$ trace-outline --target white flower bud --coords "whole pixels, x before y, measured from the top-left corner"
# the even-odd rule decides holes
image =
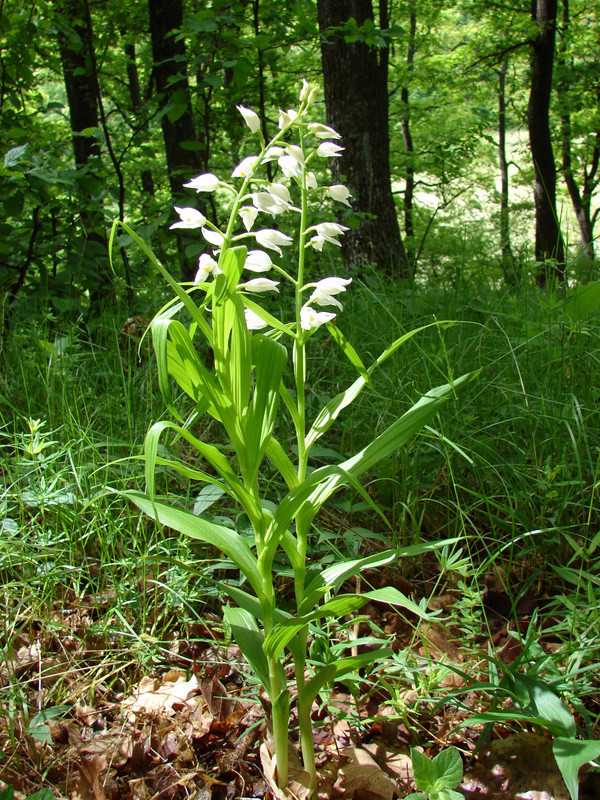
[[[175,209],[180,217],[180,221],[169,226],[171,230],[175,228],[192,229],[202,227],[206,222],[206,217],[201,212],[194,208],[186,207],[182,208],[174,206]]]
[[[213,192],[219,187],[220,182],[217,176],[211,173],[204,173],[191,180],[191,181],[182,185],[185,187],[194,189],[198,192]]]
[[[258,156],[248,156],[241,161],[232,173],[232,177],[236,178],[237,177],[246,178],[252,176],[254,172],[254,169]]]
[[[246,207],[241,207],[238,212],[246,231],[250,231],[256,219],[258,212],[256,208]]]
[[[258,293],[269,291],[279,292],[278,288],[279,282],[266,278],[260,277],[262,278],[256,278],[238,285],[237,289],[242,289],[249,292]]]
[[[224,236],[220,232],[207,228],[203,227],[201,230],[202,234],[206,241],[213,245],[217,247],[221,247],[224,241]]]
[[[247,125],[250,129],[252,133],[260,132],[260,119],[256,113],[256,112],[241,105],[235,106],[243,117]]]
[[[244,313],[246,324],[248,330],[259,330],[265,328],[268,324],[255,312],[245,307]]]
[[[314,134],[317,138],[326,139],[330,138],[335,139],[342,139],[341,135],[332,128],[328,126],[321,123],[309,123],[308,128],[309,131]]]
[[[334,200],[341,202],[350,207],[349,200],[352,196],[350,192],[347,187],[341,184],[339,184],[330,186],[327,190],[325,194]]]
[[[257,243],[264,247],[277,251],[281,256],[282,254],[281,247],[291,246],[293,243],[293,238],[277,230],[271,229],[264,229],[256,232],[255,236]]]
[[[270,256],[262,250],[251,250],[247,252],[244,268],[245,269],[255,273],[261,273],[269,271],[272,266],[272,262]]]
[[[279,115],[278,125],[279,129],[282,129],[289,126],[296,119],[298,115],[297,111],[289,108],[287,112],[280,110]]]
[[[326,158],[329,157],[340,157],[342,152],[344,148],[339,146],[332,142],[327,141],[321,143],[318,147],[316,152],[317,156]]]

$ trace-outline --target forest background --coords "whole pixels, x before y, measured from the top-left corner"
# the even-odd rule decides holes
[[[516,667],[567,700],[585,737],[597,736],[600,609],[598,497],[600,463],[598,310],[600,299],[594,231],[600,207],[600,23],[598,7],[580,0],[538,0],[532,3],[336,0],[180,2],[176,0],[0,2],[0,140],[1,144],[0,329],[0,558],[5,606],[0,737],[8,760],[0,762],[0,778],[26,792],[44,785],[67,787],[65,760],[40,736],[54,709],[65,715],[65,701],[104,709],[127,694],[140,677],[174,664],[188,670],[213,642],[218,621],[219,595],[212,578],[224,564],[191,542],[148,525],[103,488],[144,486],[137,454],[149,424],[164,414],[145,328],[170,295],[154,267],[130,236],[118,231],[108,259],[112,220],[126,221],[180,280],[192,280],[206,244],[196,232],[168,229],[179,217],[172,207],[194,205],[218,226],[229,212],[223,195],[186,191],[182,184],[205,171],[226,177],[254,145],[236,105],[256,110],[266,139],[277,132],[279,110],[295,107],[302,78],[322,86],[313,114],[342,133],[343,155],[316,171],[319,184],[346,183],[352,204],[321,209],[349,229],[342,245],[307,254],[307,271],[353,277],[339,325],[367,364],[394,338],[431,321],[458,320],[461,325],[430,327],[392,356],[370,393],[315,454],[316,461],[355,451],[430,388],[479,367],[484,370],[410,446],[381,462],[366,485],[392,529],[379,526],[360,497],[348,489],[314,525],[311,555],[325,564],[383,547],[458,537],[460,546],[399,566],[398,584],[420,599],[442,594],[455,638],[442,659],[406,640],[395,656],[399,685],[417,693],[390,703],[398,717],[416,723],[410,744],[447,742],[420,700],[447,692],[457,639],[470,644],[460,658],[472,665],[519,640]],[[324,339],[308,370],[320,387],[309,396],[308,410],[334,396],[355,374]],[[163,470],[162,487],[197,514],[243,524],[223,498]],[[356,727],[364,724],[364,709],[347,713]],[[164,777],[153,771],[148,783],[158,792]],[[276,298],[269,307],[276,317],[284,302]],[[185,447],[168,445],[185,459]]]

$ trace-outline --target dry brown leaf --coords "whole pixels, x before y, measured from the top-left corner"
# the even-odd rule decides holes
[[[309,795],[309,774],[302,766],[294,748],[290,745],[288,752],[289,764],[289,776],[288,787],[284,791],[278,787],[275,778],[276,763],[271,743],[263,742],[260,747],[260,757],[266,782],[273,796],[278,800],[305,800]]]
[[[198,689],[198,681],[194,675],[187,681],[184,674],[177,671],[172,670],[163,677],[162,682],[146,676],[140,682],[132,697],[126,698],[122,703],[122,710],[129,722],[134,722],[138,714],[143,713],[150,715],[164,714],[170,717],[174,712],[174,706],[185,706],[188,698],[191,693]]]
[[[102,755],[83,754],[80,763],[77,764],[80,774],[78,779],[75,784],[71,793],[71,800],[108,800],[100,781],[100,775],[107,766],[106,756]]]
[[[352,799],[355,794],[362,800],[393,800],[398,797],[398,788],[395,783],[383,770],[366,750],[352,747],[344,749],[343,754],[350,760],[340,768],[341,786],[345,791],[345,796]]]

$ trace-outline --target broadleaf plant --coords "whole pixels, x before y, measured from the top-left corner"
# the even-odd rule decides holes
[[[170,227],[198,228],[213,252],[201,254],[194,285],[180,285],[129,225],[118,223],[139,245],[173,290],[175,297],[150,323],[161,392],[174,421],[153,424],[145,439],[146,492],[125,491],[128,498],[158,523],[216,547],[236,565],[247,581],[241,586],[218,585],[233,603],[223,615],[239,647],[270,699],[277,782],[283,790],[288,782],[288,748],[291,694],[283,664],[289,653],[293,661],[302,757],[313,797],[317,788],[311,713],[315,697],[332,681],[388,656],[388,649],[332,659],[321,666],[306,663],[309,635],[324,618],[341,618],[373,598],[426,618],[425,610],[393,588],[363,593],[334,595],[343,582],[363,570],[394,561],[402,553],[392,550],[319,570],[311,561],[308,545],[309,528],[322,506],[342,487],[351,486],[378,511],[359,480],[362,475],[400,448],[428,423],[472,374],[430,390],[358,453],[342,462],[309,470],[310,450],[371,380],[372,373],[417,331],[400,336],[368,369],[336,324],[336,315],[344,310],[340,299],[352,280],[331,275],[307,282],[305,257],[308,248],[336,247],[346,228],[336,222],[314,223],[309,215],[313,200],[329,199],[348,204],[349,192],[344,186],[319,186],[311,164],[340,154],[339,135],[328,126],[309,121],[316,89],[303,82],[298,109],[280,113],[277,136],[265,143],[255,112],[239,106],[240,113],[259,143],[259,153],[245,158],[234,170],[229,183],[208,172],[184,185],[194,190],[230,195],[231,209],[226,229],[220,230],[194,208],[175,208],[181,220]],[[161,465],[228,495],[245,512],[254,536],[251,544],[236,531],[156,498],[155,469]],[[354,383],[327,403],[310,421],[306,416],[307,350],[319,336],[319,327],[327,327],[331,342],[359,373]],[[274,560],[285,553],[294,574],[294,610],[279,608]],[[180,437],[199,455],[193,464],[162,457],[159,445],[164,432]],[[278,290],[282,282],[293,296],[288,319],[280,320],[260,305],[261,293]],[[266,458],[288,489],[282,498],[267,497],[260,478]],[[222,426],[228,446],[205,443],[200,432],[207,416]],[[267,215],[274,218],[293,217],[294,237],[258,222]],[[277,435],[279,415],[288,415],[296,441],[280,440]],[[296,270],[283,265],[283,248],[297,247]],[[177,407],[171,387],[174,382],[189,400],[185,411]],[[201,342],[213,349],[214,368],[207,367],[200,354]],[[276,162],[281,176],[269,182],[263,169],[266,162]],[[413,555],[431,548],[431,544],[410,549]],[[187,312],[187,325],[176,318],[180,311]]]

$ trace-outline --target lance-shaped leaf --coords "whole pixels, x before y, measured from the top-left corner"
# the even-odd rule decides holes
[[[348,360],[358,371],[366,384],[370,383],[370,378],[369,373],[355,349],[336,325],[329,321],[326,325],[332,337]]]
[[[294,330],[276,318],[257,303],[245,295],[243,301],[244,306],[255,313],[264,320],[267,325],[293,338],[295,337]]]
[[[416,544],[385,551],[361,558],[333,564],[324,570],[318,572],[306,587],[305,595],[300,608],[300,613],[306,613],[308,609],[312,609],[326,591],[337,591],[343,582],[365,569],[383,566],[404,557],[412,557],[457,543],[462,537],[453,537],[437,542]]]
[[[348,483],[358,490],[364,491],[356,478],[400,448],[432,419],[460,386],[473,379],[479,372],[464,375],[451,384],[446,384],[435,388],[426,393],[420,400],[372,442],[357,454],[338,465],[324,467],[314,471],[295,489],[288,493],[277,509],[268,529],[267,538],[270,547],[277,546],[281,536],[301,509],[310,522],[322,506],[341,485]]]
[[[167,465],[191,480],[200,480],[210,483],[221,488],[248,510],[252,519],[256,519],[261,516],[262,510],[253,497],[247,490],[233,470],[228,460],[218,448],[194,437],[187,429],[169,421],[160,421],[151,426],[146,435],[144,445],[146,484],[146,490],[151,499],[155,497],[155,464]],[[159,458],[157,454],[160,437],[165,430],[171,430],[183,438],[197,450],[217,471],[226,483],[220,483],[214,476],[199,470],[194,470],[184,463],[173,460]]]
[[[280,443],[275,437],[271,436],[267,444],[266,451],[267,457],[280,473],[289,489],[295,489],[299,484],[298,477],[294,466],[291,460]]]
[[[348,388],[331,399],[318,414],[306,438],[307,447],[310,448],[318,438],[324,434],[338,417],[342,410],[349,406],[360,393],[377,367],[384,363],[397,349],[418,333],[434,325],[453,324],[449,323],[435,322],[412,330],[398,338],[387,348],[381,354],[373,364],[366,370],[366,374],[361,373],[361,377],[355,380]]]
[[[309,712],[318,693],[326,684],[334,681],[344,675],[354,672],[376,661],[384,660],[392,655],[391,649],[386,647],[381,649],[338,660],[318,671],[307,683],[298,699],[299,704],[305,713]]]
[[[205,542],[215,547],[229,557],[247,578],[259,599],[264,601],[264,594],[262,590],[262,581],[254,554],[241,536],[231,529],[200,518],[188,512],[151,499],[142,493],[130,490],[119,493],[129,499],[151,518],[162,524],[188,536]]]
[[[227,606],[223,610],[225,620],[230,627],[235,640],[245,658],[269,695],[271,694],[268,663],[262,646],[264,638],[253,615],[245,609]]]
[[[192,318],[201,329],[205,335],[209,343],[212,344],[212,336],[211,329],[206,320],[203,313],[190,296],[174,278],[170,274],[155,256],[152,250],[144,241],[131,227],[121,220],[115,220],[112,227],[109,242],[109,255],[112,263],[112,248],[117,226],[119,226],[128,233],[153,264],[159,271],[190,314]]]
[[[572,800],[578,800],[578,792],[579,788],[578,773],[581,766],[600,757],[600,740],[578,740],[573,738],[557,737],[553,744],[553,754],[564,781],[569,791]]]
[[[283,649],[304,626],[319,619],[331,617],[342,617],[359,609],[370,601],[383,602],[406,610],[422,619],[428,619],[432,616],[425,611],[420,606],[393,587],[384,588],[358,594],[342,594],[324,603],[311,612],[295,618],[285,620],[279,623],[270,631],[265,640],[264,647],[266,655],[271,658],[278,658]]]
[[[256,474],[266,451],[275,423],[280,400],[279,387],[287,359],[287,352],[285,346],[270,338],[259,334],[252,337],[252,353],[254,365],[254,393],[246,415],[247,456],[253,467],[252,474]]]

